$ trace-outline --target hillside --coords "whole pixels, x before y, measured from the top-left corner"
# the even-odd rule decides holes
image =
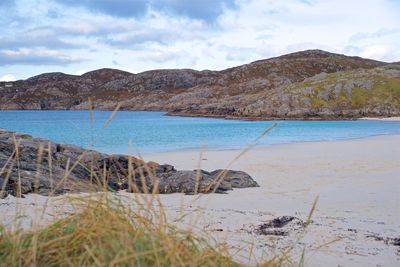
[[[101,69],[78,76],[55,73],[44,74],[16,82],[10,87],[0,89],[0,109],[87,109],[89,96],[96,109],[112,110],[119,102],[122,110],[153,110],[166,111],[173,115],[210,116],[215,117],[242,117],[258,119],[279,118],[289,119],[304,118],[319,118],[323,119],[342,118],[354,118],[364,116],[400,116],[400,65],[330,53],[319,50],[308,50],[256,62],[220,71],[197,71],[188,69],[174,70],[156,70],[135,74],[112,69]]]

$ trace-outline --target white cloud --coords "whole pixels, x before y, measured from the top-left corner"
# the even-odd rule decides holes
[[[180,59],[182,57],[188,57],[189,55],[186,51],[180,50],[176,50],[174,51],[159,51],[151,52],[146,55],[142,57],[145,60],[149,60],[154,61],[159,63],[168,62],[168,61]]]
[[[364,47],[361,49],[360,56],[367,58],[377,58],[386,61],[390,62],[399,61],[400,59],[400,55],[399,46],[390,44],[385,44],[379,45],[373,45]]]
[[[82,69],[78,70],[72,74],[77,75],[79,76],[85,73],[89,72],[90,71],[85,69]]]
[[[252,0],[243,2],[242,8],[238,11],[232,11],[221,17],[221,24],[226,25],[225,32],[214,41],[225,44],[233,44],[238,47],[253,47],[261,51],[263,47],[268,47],[270,54],[277,55],[302,49],[319,48],[342,53],[348,45],[358,46],[360,45],[352,43],[351,37],[361,32],[371,33],[380,30],[385,27],[390,29],[400,25],[399,8],[394,8],[390,1],[378,0],[361,1],[333,0],[315,1],[306,3],[296,0],[278,1]],[[400,46],[400,37],[392,34],[387,36],[391,43]],[[382,36],[376,35],[369,39],[371,44],[378,45],[382,43]],[[375,54],[378,59],[393,58],[397,55]],[[269,38],[259,38],[265,35]]]
[[[4,75],[0,77],[0,81],[15,81],[16,79],[16,77],[12,74],[4,74]]]
[[[61,71],[68,73],[74,73],[106,67],[113,67],[118,61],[118,68],[135,72],[163,68],[221,69],[295,51],[315,48],[387,61],[400,61],[400,6],[398,1],[388,0],[289,0],[285,1],[265,0],[236,0],[235,8],[222,8],[213,22],[209,23],[203,20],[150,8],[146,15],[130,18],[110,16],[97,12],[91,12],[86,8],[74,8],[67,5],[60,5],[51,0],[39,0],[39,5],[29,0],[17,0],[17,12],[8,12],[10,17],[8,21],[19,21],[18,18],[25,17],[30,23],[11,23],[0,29],[0,59],[7,60],[7,64],[0,65],[0,73],[16,73],[17,78],[25,78],[42,72]]]
[[[0,66],[17,65],[19,64],[24,65],[28,65],[32,66],[37,65],[66,65],[80,62],[84,61],[84,59],[60,53],[56,51],[43,48],[30,49],[26,48],[22,48],[15,50],[0,50]]]
[[[388,51],[388,47],[387,47],[383,45],[372,45],[374,46],[369,46],[364,49],[361,53],[361,54],[363,57],[374,58],[381,58],[386,55],[386,54]]]

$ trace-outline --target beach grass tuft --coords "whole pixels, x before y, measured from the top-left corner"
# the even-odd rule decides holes
[[[59,220],[45,227],[35,229],[10,231],[0,227],[0,257],[2,266],[241,266],[222,250],[214,248],[204,239],[196,237],[190,232],[178,230],[162,221],[153,218],[148,211],[134,212],[131,208],[126,208],[113,199],[107,192],[100,197],[92,198],[87,197],[80,199],[82,210],[75,214]]]

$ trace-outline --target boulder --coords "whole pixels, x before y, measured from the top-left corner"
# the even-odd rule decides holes
[[[306,227],[306,223],[301,220],[301,219],[291,216],[281,216],[270,220],[263,224],[257,226],[254,230],[255,233],[261,235],[281,236],[285,236],[289,235],[291,232],[295,232],[301,230],[302,230]]]
[[[210,173],[211,178],[213,179],[222,178],[223,181],[230,184],[233,188],[240,188],[255,187],[259,187],[259,186],[257,182],[253,180],[251,176],[245,172],[241,171],[227,170],[223,170],[219,169],[214,171]]]
[[[20,197],[33,192],[44,195],[57,195],[69,192],[77,193],[104,190],[116,191],[121,190],[126,190],[130,192],[183,193],[189,194],[214,192],[223,193],[234,188],[254,187],[258,185],[246,172],[227,170],[218,170],[211,172],[200,170],[176,170],[172,165],[153,162],[146,162],[136,158],[123,155],[109,155],[71,145],[57,144],[45,139],[37,138],[24,134],[18,134],[0,129],[0,187],[5,189],[0,196],[5,197],[9,194]]]
[[[232,185],[228,182],[223,181],[219,183],[214,177],[207,174],[207,172],[201,171],[171,171],[173,172],[168,172],[158,175],[159,181],[158,189],[160,193],[166,193],[181,192],[189,194],[198,193],[206,193],[213,192],[222,193],[232,189]]]

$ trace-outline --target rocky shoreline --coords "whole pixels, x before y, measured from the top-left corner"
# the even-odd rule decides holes
[[[329,116],[321,117],[317,116],[313,116],[309,117],[308,116],[300,117],[273,117],[251,116],[241,116],[223,115],[203,114],[189,113],[173,112],[169,112],[164,115],[167,116],[189,117],[212,118],[218,118],[228,120],[256,121],[272,121],[276,120],[299,121],[305,120],[314,121],[328,121],[347,120],[351,121],[352,120],[356,120],[366,118],[377,118],[375,117],[363,117],[359,116],[353,117]],[[384,118],[392,118],[390,117],[381,117]]]
[[[184,193],[188,194],[205,193],[223,193],[234,188],[256,187],[260,186],[246,173],[241,171],[225,170],[220,169],[210,172],[202,170],[177,170],[171,165],[152,162],[146,162],[140,159],[124,155],[109,155],[71,145],[58,144],[41,138],[35,138],[29,135],[16,133],[0,129],[0,197],[5,198],[9,194],[19,197],[29,193],[37,193],[43,195],[57,195],[68,193],[90,192],[106,190],[113,191],[125,190],[129,192],[156,193],[168,194],[173,193]]]
[[[295,120],[299,119],[320,120],[355,119],[363,117],[385,117],[400,116],[399,88],[400,82],[400,65],[341,55],[319,50],[307,50],[251,63],[220,71],[199,71],[187,69],[175,70],[154,70],[135,74],[113,69],[101,69],[89,72],[79,76],[60,73],[47,73],[10,83],[8,87],[0,87],[0,110],[83,110],[87,109],[106,110],[113,110],[118,106],[120,110],[135,111],[167,111],[170,115],[258,120],[284,119]]]

